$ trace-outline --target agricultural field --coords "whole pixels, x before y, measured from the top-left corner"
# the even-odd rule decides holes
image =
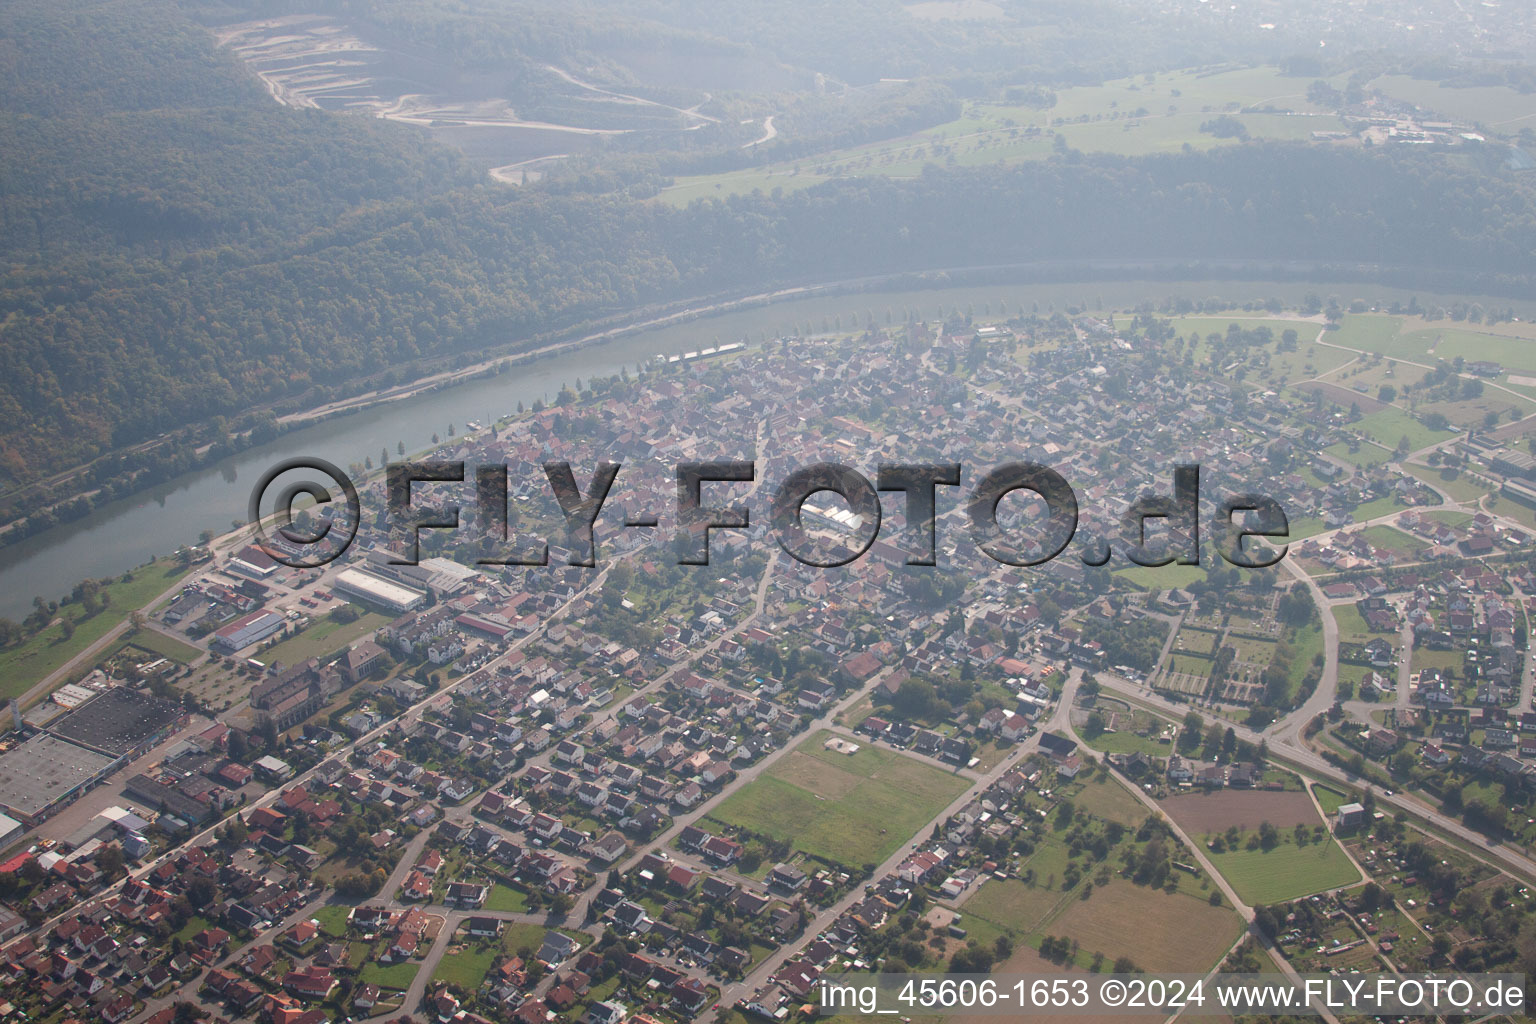
[[[1067,908],[1044,929],[1077,940],[1083,949],[1103,953],[1108,961],[1126,955],[1139,967],[1154,972],[1200,973],[1212,968],[1242,933],[1244,921],[1228,906],[1212,906],[1204,899],[1189,894],[1142,887],[1117,877],[1107,886],[1095,890],[1089,899],[1069,901]]]
[[[1160,805],[1192,838],[1224,831],[1234,826],[1242,830],[1252,830],[1266,821],[1280,829],[1291,828],[1298,824],[1310,826],[1322,824],[1310,799],[1304,792],[1249,791],[1225,789],[1209,793],[1183,793],[1160,800]]]
[[[1208,851],[1208,856],[1214,866],[1228,881],[1241,899],[1250,905],[1261,905],[1292,900],[1326,890],[1353,884],[1360,880],[1359,873],[1331,836],[1320,842],[1300,847],[1282,830],[1281,842],[1269,851],[1244,849],[1242,845],[1221,853]]]
[[[966,779],[891,751],[864,744],[852,755],[836,753],[823,747],[832,734],[823,730],[809,737],[768,771],[736,793],[711,813],[713,821],[791,842],[803,852],[852,867],[880,862],[969,787]]]
[[[1251,138],[1307,140],[1313,131],[1343,128],[1332,112],[1311,107],[1305,96],[1310,79],[1286,78],[1271,66],[1215,72],[1190,69],[1057,90],[1055,104],[1048,111],[1029,106],[969,101],[956,120],[908,135],[737,171],[679,178],[661,194],[661,200],[678,206],[702,198],[804,188],[834,178],[855,175],[876,175],[897,178],[915,178],[926,165],[973,166],[1047,159],[1057,151],[1056,135],[1071,149],[1133,156],[1235,144],[1237,139],[1219,139],[1199,127],[1225,113],[1238,117]],[[1239,113],[1249,105],[1299,111],[1310,116],[1299,117],[1281,113]]]
[[[1430,110],[1445,117],[1507,130],[1518,127],[1525,120],[1536,116],[1536,96],[1505,86],[1450,87],[1432,80],[1417,79],[1409,75],[1383,75],[1369,82],[1369,88]]]
[[[1507,371],[1536,373],[1536,342],[1525,338],[1503,336],[1464,328],[1452,322],[1434,324],[1423,329],[1404,333],[1402,340],[1427,354],[1423,361],[1431,363],[1439,359],[1453,361],[1459,357],[1467,361],[1484,360],[1500,363]]]

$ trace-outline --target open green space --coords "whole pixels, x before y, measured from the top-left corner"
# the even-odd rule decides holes
[[[1368,414],[1351,424],[1350,428],[1371,438],[1388,449],[1395,450],[1405,436],[1408,440],[1408,451],[1416,451],[1430,446],[1454,436],[1455,432],[1450,430],[1434,431],[1401,409],[1390,406]]]
[[[1417,556],[1427,549],[1427,544],[1393,527],[1383,524],[1377,524],[1366,528],[1363,532],[1364,537],[1373,547],[1389,551],[1398,556],[1411,557]]]
[[[1490,488],[1478,481],[1468,474],[1457,469],[1428,467],[1410,464],[1404,467],[1410,474],[1446,493],[1454,501],[1472,501],[1489,492]]]
[[[185,924],[172,935],[172,940],[179,940],[184,943],[190,941],[190,939],[210,926],[210,922],[201,916],[193,915]]]
[[[1325,344],[1339,346],[1392,358],[1404,355],[1396,340],[1402,327],[1402,318],[1377,314],[1347,314],[1336,328],[1325,333],[1322,340]]]
[[[1114,571],[1115,575],[1143,590],[1183,588],[1205,579],[1206,575],[1205,569],[1198,565],[1179,565],[1175,563],[1164,566],[1129,566]]]
[[[281,662],[284,666],[297,664],[311,658],[324,658],[337,652],[372,633],[390,621],[389,617],[377,612],[364,612],[358,619],[347,624],[324,615],[299,632],[257,655],[265,663]]]
[[[1095,777],[1092,781],[1074,786],[1058,794],[1072,800],[1077,810],[1105,820],[1128,826],[1138,825],[1151,814],[1146,807],[1112,777]],[[1161,748],[1166,755],[1169,747]]]
[[[1453,509],[1434,509],[1425,513],[1426,517],[1434,521],[1456,528],[1462,527],[1473,520],[1474,516],[1470,513]]]
[[[1337,624],[1341,641],[1363,643],[1373,638],[1373,634],[1355,605],[1342,604],[1331,607],[1331,611]]]
[[[1358,443],[1353,445],[1347,442],[1338,442],[1322,450],[1342,461],[1363,469],[1369,469],[1391,460],[1392,455],[1391,451],[1369,442]]]
[[[1311,667],[1315,658],[1324,653],[1324,642],[1322,626],[1319,622],[1313,622],[1293,632],[1291,639],[1292,647],[1292,656],[1288,680],[1290,697],[1294,699],[1303,678]]]
[[[477,990],[499,956],[518,954],[520,950],[537,951],[547,930],[544,926],[508,921],[499,940],[495,942],[468,939],[462,935],[455,936],[456,946],[442,958],[433,974],[433,981],[456,986],[471,992]]]
[[[1464,661],[1463,656],[1457,650],[1438,650],[1423,646],[1415,646],[1412,651],[1411,660],[1411,672],[1420,672],[1426,669],[1447,669],[1460,676]]]
[[[99,640],[164,591],[172,587],[190,571],[173,560],[163,559],[130,571],[101,588],[107,600],[106,608],[88,616],[82,603],[61,604],[54,622],[19,643],[0,651],[0,699],[17,697]],[[73,624],[73,633],[66,637],[65,618]]]
[[[340,904],[331,904],[321,908],[315,912],[314,917],[325,934],[335,938],[343,937],[348,931],[348,920],[352,907]]]
[[[204,653],[200,649],[150,628],[131,629],[103,655],[109,656],[131,647],[187,665]]]
[[[1390,96],[1425,108],[1447,118],[1507,129],[1519,128],[1520,123],[1536,116],[1536,96],[1504,85],[1466,86],[1451,86],[1429,79],[1416,78],[1406,73],[1379,76],[1369,83],[1369,87]]]
[[[1211,862],[1232,886],[1242,900],[1250,905],[1266,905],[1295,899],[1315,893],[1351,884],[1359,880],[1359,873],[1331,836],[1323,842],[1299,847],[1282,830],[1283,840],[1270,851],[1238,849],[1221,853],[1207,852]]]
[[[359,972],[359,980],[364,983],[377,985],[380,989],[403,990],[408,989],[413,981],[420,965],[415,963],[403,963],[384,966],[374,960],[364,964]]]
[[[1229,905],[1213,906],[1205,899],[1190,894],[1138,886],[1118,877],[1094,892],[1088,900],[1071,900],[1060,914],[1045,929],[1077,941],[1083,949],[1104,953],[1108,961],[1127,955],[1139,968],[1152,971],[1198,973],[1212,968],[1243,931],[1243,920]]]
[[[1424,361],[1432,363],[1440,358],[1452,363],[1458,356],[1466,361],[1485,360],[1499,363],[1507,370],[1536,372],[1536,341],[1520,338],[1469,330],[1448,325],[1443,327],[1436,325],[1423,330],[1407,332],[1403,340],[1415,343],[1425,351],[1433,351]]]
[[[485,905],[485,909],[496,912],[525,912],[528,908],[526,894],[502,883],[495,883]]]
[[[831,734],[821,730],[714,810],[710,817],[721,823],[790,842],[804,852],[854,867],[882,861],[970,786],[968,780],[894,752],[864,744],[851,756],[823,748]]]
[[[481,948],[465,948],[444,955],[433,973],[432,980],[470,992],[477,991],[494,962],[497,953],[494,947]]]
[[[1143,753],[1152,756],[1166,757],[1172,750],[1171,742],[1161,742],[1149,736],[1141,736],[1134,732],[1124,731],[1102,733],[1092,738],[1084,738],[1085,744],[1094,750],[1104,753],[1128,754]]]
[[[977,917],[984,917],[1006,928],[1025,934],[1034,931],[1063,896],[1060,892],[1010,878],[1005,880],[990,879],[976,890],[961,907],[967,923]]]
[[[1313,792],[1325,816],[1330,818],[1336,814],[1340,806],[1351,801],[1349,797],[1335,789],[1321,785],[1313,785]]]
[[[1402,510],[1405,506],[1395,498],[1391,496],[1385,496],[1357,505],[1352,514],[1354,522],[1361,523],[1392,514],[1394,512]]]

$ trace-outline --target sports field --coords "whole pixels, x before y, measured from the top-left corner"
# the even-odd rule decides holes
[[[808,738],[764,774],[727,799],[709,815],[715,821],[790,842],[804,852],[852,867],[881,862],[970,786],[968,780],[903,755],[861,743],[856,754],[843,754],[823,747],[831,733],[822,730]]]

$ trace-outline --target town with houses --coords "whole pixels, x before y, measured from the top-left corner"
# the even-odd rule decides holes
[[[581,383],[497,423],[445,425],[431,458],[507,467],[509,528],[479,521],[471,486],[417,485],[414,504],[462,504],[459,530],[390,530],[382,475],[366,476],[361,527],[347,555],[321,568],[290,568],[243,530],[180,551],[176,586],[135,614],[129,638],[30,702],[11,702],[0,765],[0,1021],[186,1024],[190,1021],[669,1024],[814,1016],[820,978],[863,972],[1213,971],[1519,971],[1536,875],[1536,721],[1528,622],[1536,587],[1536,465],[1519,419],[1489,404],[1509,374],[1491,361],[1395,365],[1351,333],[1387,314],[1318,300],[1304,309],[1145,309],[1119,314],[998,307],[857,315]],[[873,480],[880,462],[963,464],[963,487],[938,487],[933,566],[897,493],[874,525],[820,494],[801,513],[811,534],[864,549],[840,568],[810,567],[780,548],[768,511],[776,482],[817,461],[853,466]],[[1067,478],[1079,504],[1078,536],[1055,560],[1015,566],[979,552],[966,518],[965,490],[988,468],[1027,458]],[[749,507],[748,526],[697,531],[630,525],[674,507],[679,462],[753,460],[752,481],[706,483],[705,505]],[[1285,557],[1269,568],[1241,569],[1221,557],[1211,516],[1224,496],[1258,492],[1284,508],[1291,532],[1242,542]],[[1144,549],[1174,564],[1137,566],[1121,550],[1120,515],[1145,492],[1168,494],[1176,464],[1200,466],[1199,522],[1147,519]],[[567,461],[582,482],[602,460],[622,464],[597,524],[590,567],[553,497],[545,464]],[[1015,495],[998,507],[1005,533],[1041,537],[1044,505]],[[708,565],[683,564],[681,554],[707,545]]]

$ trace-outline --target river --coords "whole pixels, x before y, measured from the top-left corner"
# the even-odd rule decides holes
[[[845,330],[873,315],[877,323],[902,319],[908,306],[927,319],[944,310],[972,307],[977,318],[1006,306],[1010,315],[1035,302],[1043,313],[1050,307],[1126,308],[1173,294],[1257,301],[1273,296],[1292,304],[1309,290],[1327,294],[1327,286],[1301,283],[1235,282],[1102,281],[1079,284],[1008,284],[826,296],[793,300],[649,330],[604,343],[563,352],[487,377],[352,413],[286,434],[269,444],[253,448],[212,467],[98,509],[84,519],[55,528],[0,551],[0,615],[19,620],[31,609],[33,597],[59,598],[82,579],[114,576],[194,541],[204,529],[223,534],[244,517],[252,484],[274,463],[293,456],[318,456],[343,467],[388,450],[392,458],[401,442],[409,453],[429,448],[433,432],[446,437],[450,423],[462,432],[468,420],[488,423],[538,399],[551,400],[563,384],[616,374],[658,353],[677,353],[746,337],[752,342],[809,323],[814,331],[839,323]],[[1347,298],[1358,294],[1374,301],[1406,300],[1411,293],[1386,286],[1353,283],[1332,289]],[[1418,292],[1421,302],[1441,301],[1440,297]]]

